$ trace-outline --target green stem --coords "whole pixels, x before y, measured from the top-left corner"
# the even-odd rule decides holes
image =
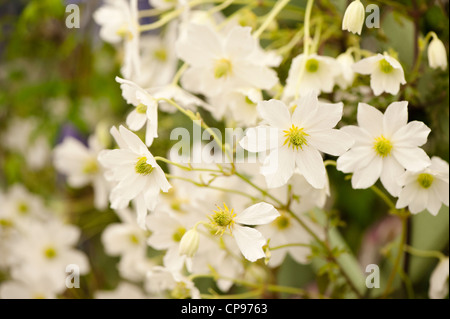
[[[280,0],[282,1],[277,1],[276,5],[275,5],[262,25],[254,32],[253,37],[255,38],[259,38],[264,31],[276,17],[281,10],[288,4],[290,0]]]
[[[377,186],[374,185],[370,187],[389,207],[391,210],[395,211],[397,210],[394,203],[392,201],[384,192],[377,187]]]
[[[437,258],[440,260],[442,260],[446,258],[446,257],[442,252],[438,251],[434,251],[422,250],[415,248],[411,246],[405,245],[404,250],[408,253],[415,256],[425,258]]]

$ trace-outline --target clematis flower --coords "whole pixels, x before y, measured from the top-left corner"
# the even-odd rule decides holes
[[[430,130],[423,122],[415,121],[407,123],[408,119],[407,101],[394,102],[389,105],[384,114],[375,108],[365,103],[358,103],[357,119],[359,126],[347,126],[341,129],[354,137],[355,143],[350,150],[337,159],[337,169],[345,173],[352,173],[352,187],[356,189],[362,189],[370,187],[380,178],[383,185],[391,195],[398,196],[401,189],[398,180],[405,170],[418,171],[423,169],[430,164],[430,159],[420,146],[426,143]]]
[[[265,257],[265,254],[262,248],[266,243],[266,240],[258,230],[242,225],[263,225],[271,222],[280,215],[276,209],[271,205],[267,203],[262,202],[251,206],[239,213],[234,213],[233,209],[230,210],[225,203],[223,208],[217,206],[217,210],[210,217],[210,222],[213,230],[218,234],[223,235],[224,231],[229,231],[231,235],[235,238],[237,244],[241,252],[245,258],[252,262],[256,261],[257,259]]]
[[[443,43],[437,36],[433,36],[432,40],[429,44],[427,49],[428,59],[430,67],[435,69],[440,68],[444,71],[447,67],[448,59],[447,60],[447,55],[445,47]]]
[[[138,222],[141,227],[145,229],[145,218],[148,210],[152,211],[157,204],[160,191],[167,192],[171,187],[167,180],[163,171],[145,145],[136,135],[121,125],[118,131],[114,126],[110,131],[121,149],[109,150],[104,150],[99,154],[98,159],[103,166],[107,169],[106,178],[111,181],[116,183],[110,194],[111,209],[124,209],[134,198],[138,215]]]
[[[86,146],[76,139],[72,137],[68,137],[54,149],[54,165],[57,170],[67,176],[67,181],[70,186],[77,188],[92,184],[94,189],[94,204],[96,208],[102,210],[106,208],[108,204],[109,183],[105,180],[103,173],[104,173],[102,166],[98,163],[97,156],[103,148],[96,135],[92,135],[88,141],[88,146]]]
[[[282,101],[274,100],[260,102],[257,107],[261,118],[269,124],[248,129],[245,136],[240,143],[243,148],[251,152],[271,151],[265,159],[261,172],[265,176],[268,187],[273,188],[284,185],[294,173],[296,168],[314,188],[323,189],[326,184],[327,178],[322,156],[320,152],[338,156],[347,151],[353,144],[353,139],[349,134],[333,128],[342,117],[343,103],[332,104],[319,102],[316,94],[310,94],[294,102],[296,106],[292,115],[287,107]]]
[[[139,131],[147,122],[145,140],[147,146],[150,146],[155,138],[158,137],[158,104],[155,98],[146,91],[133,82],[116,77],[116,81],[121,84],[122,94],[127,103],[134,105],[135,109],[131,112],[129,114],[126,119],[127,126],[133,131]]]
[[[384,92],[386,92],[395,95],[399,92],[401,84],[406,84],[406,82],[403,69],[401,65],[397,60],[385,53],[384,55],[380,54],[361,60],[354,64],[352,67],[355,72],[362,74],[370,74],[370,85],[375,95],[379,95]]]
[[[200,93],[210,97],[239,88],[253,87],[263,89],[271,89],[278,81],[276,73],[267,66],[264,59],[255,59],[256,56],[260,56],[259,45],[251,35],[251,27],[234,26],[226,35],[219,34],[207,25],[199,25],[191,23],[187,25],[185,30],[178,39],[176,45],[176,50],[179,57],[190,65],[189,69],[182,76],[181,83],[184,88],[195,93]]]
[[[334,58],[312,54],[308,56],[306,61],[304,61],[305,57],[304,54],[300,54],[292,60],[292,64],[289,70],[288,77],[286,81],[286,85],[283,92],[283,100],[287,100],[298,95],[301,96],[308,94],[312,92],[318,95],[322,92],[329,93],[332,91],[335,84],[335,77],[341,73],[341,67],[338,62]],[[301,69],[304,62],[305,66],[302,74]]]
[[[426,209],[433,215],[436,216],[440,209],[442,204],[449,206],[449,164],[438,157],[431,157],[431,164],[423,170],[415,172],[407,171],[402,175],[400,177],[398,181],[403,187],[399,195],[399,198],[396,204],[396,208],[402,208],[408,206],[411,213],[416,214]]]

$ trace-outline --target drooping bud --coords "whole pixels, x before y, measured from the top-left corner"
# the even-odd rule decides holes
[[[185,255],[188,257],[193,257],[197,251],[199,246],[199,234],[195,228],[191,229],[185,233],[181,239],[179,247],[179,254],[181,255]]]
[[[346,9],[342,23],[342,30],[346,30],[353,33],[358,33],[360,36],[364,22],[365,16],[365,9],[363,5],[360,0],[355,0]]]
[[[437,36],[433,36],[432,40],[428,46],[428,59],[430,67],[434,69],[440,68],[444,71],[447,67],[447,55],[445,47],[443,43]]]

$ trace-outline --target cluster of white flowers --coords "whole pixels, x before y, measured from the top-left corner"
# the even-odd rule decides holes
[[[230,291],[234,279],[243,278],[251,267],[278,268],[289,254],[297,263],[309,263],[313,242],[326,238],[327,227],[310,216],[315,208],[324,208],[331,193],[325,158],[336,158],[336,169],[351,176],[351,186],[355,189],[371,188],[379,180],[387,192],[397,200],[395,207],[416,214],[426,210],[436,216],[442,205],[449,206],[449,164],[436,156],[430,158],[423,149],[431,130],[421,121],[408,121],[408,101],[400,101],[372,106],[362,102],[357,105],[357,125],[340,124],[346,107],[343,102],[332,100],[329,95],[338,87],[342,90],[352,86],[357,76],[370,75],[371,96],[387,95],[394,99],[406,83],[403,67],[394,54],[364,52],[363,58],[349,50],[336,57],[324,56],[305,37],[305,51],[291,59],[287,78],[282,82],[275,71],[284,62],[280,53],[263,48],[259,35],[263,31],[239,24],[239,17],[228,18],[201,6],[195,9],[189,1],[149,1],[160,12],[177,8],[150,25],[142,25],[137,0],[106,0],[94,15],[102,39],[114,45],[122,55],[121,74],[115,79],[125,101],[130,107],[124,122],[109,128],[118,148],[112,149],[101,143],[97,135],[91,135],[87,145],[69,136],[53,150],[53,160],[56,170],[66,176],[68,185],[75,188],[93,185],[94,205],[99,210],[114,209],[120,221],[107,226],[101,237],[106,254],[121,258],[117,266],[122,281],[115,291],[97,291],[96,298],[148,298],[152,297],[201,298],[192,278],[209,274],[222,292]],[[22,189],[14,188],[2,196],[7,208],[0,210],[1,235],[0,250],[8,252],[8,260],[1,260],[0,268],[13,269],[12,280],[0,285],[0,296],[54,297],[64,291],[65,265],[78,264],[83,275],[90,268],[84,255],[74,248],[80,235],[78,228],[67,225],[47,212],[43,205]],[[172,113],[179,111],[209,129],[198,111],[205,111],[229,126],[246,128],[238,147],[263,159],[261,163],[177,163],[149,150],[158,136],[159,112]],[[343,19],[342,28],[361,35],[365,7],[357,0],[350,4]],[[447,68],[441,57],[446,54],[439,39],[434,36],[428,51],[431,68]],[[232,157],[236,150],[222,144],[218,148]],[[159,27],[159,34],[145,32]],[[46,220],[46,228],[41,227],[42,220]],[[256,276],[249,281],[261,280]]]

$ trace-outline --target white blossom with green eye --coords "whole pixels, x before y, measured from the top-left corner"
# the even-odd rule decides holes
[[[152,211],[157,206],[160,191],[167,192],[171,187],[167,180],[163,171],[145,145],[136,135],[121,125],[118,130],[112,126],[111,133],[121,149],[111,150],[103,150],[98,157],[99,162],[106,168],[105,177],[115,185],[111,191],[110,196],[110,206],[114,209],[122,209],[128,206],[129,202],[133,199],[136,206],[138,222],[141,227],[145,228],[145,220],[148,210]]]
[[[408,101],[394,102],[389,105],[384,114],[375,108],[365,103],[359,103],[357,114],[358,126],[348,126],[341,128],[355,139],[355,144],[344,154],[337,159],[337,169],[345,173],[352,173],[352,187],[356,189],[364,189],[370,187],[380,178],[383,185],[393,196],[398,196],[401,189],[398,179],[405,169],[416,171],[423,169],[430,164],[429,156],[419,147],[426,143],[430,130],[424,123],[417,121],[408,122],[408,112],[407,107]]]
[[[304,61],[304,54],[300,54],[293,59],[283,93],[283,100],[287,101],[296,97],[303,96],[312,92],[318,95],[322,92],[327,93],[332,92],[335,82],[336,77],[341,73],[341,67],[337,61],[333,57],[321,56],[316,54],[312,54],[308,56],[306,61]],[[302,66],[304,63],[304,71],[301,73]]]
[[[431,164],[423,170],[417,171],[406,171],[399,179],[399,184],[403,187],[398,197],[399,197],[395,208],[401,208],[408,207],[409,211],[414,214],[427,210],[433,215],[436,216],[443,204],[447,206],[449,205],[449,164],[438,157],[431,157]]]
[[[367,58],[361,60],[355,63],[352,67],[355,72],[366,75],[370,75],[370,85],[375,95],[379,95],[384,92],[386,92],[396,96],[400,89],[400,85],[406,84],[404,73],[402,66],[396,59],[384,52],[384,55],[380,54]]]

